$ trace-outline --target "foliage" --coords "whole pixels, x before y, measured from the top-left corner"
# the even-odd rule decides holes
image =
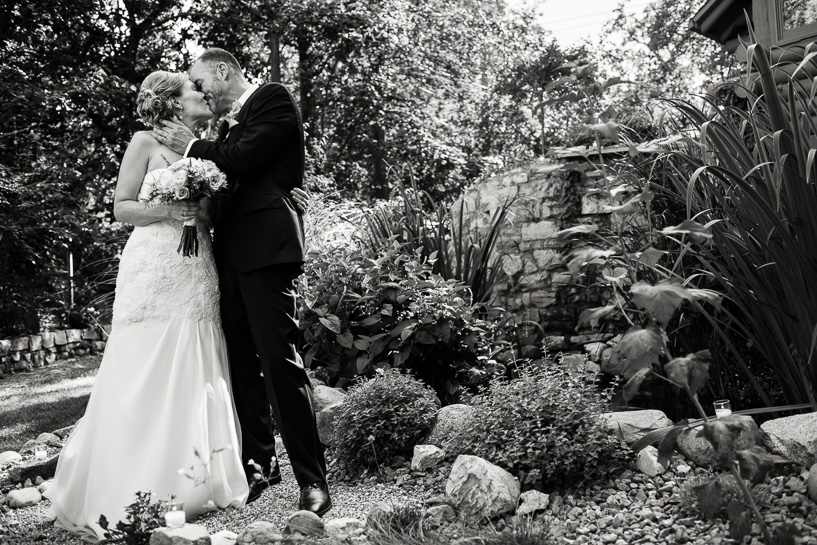
[[[690,30],[689,26],[694,14],[702,7],[699,0],[657,0],[646,5],[637,13],[630,12],[624,2],[619,3],[615,16],[605,28],[598,41],[605,46],[597,50],[598,62],[608,67],[610,71],[630,81],[640,82],[640,85],[623,87],[614,92],[611,99],[621,109],[637,116],[638,111],[652,108],[652,100],[661,97],[679,97],[702,93],[715,84],[725,81],[737,72],[738,64],[734,55],[714,41]]]
[[[606,411],[611,391],[599,393],[591,378],[583,374],[573,374],[563,369],[534,367],[521,370],[519,378],[508,381],[493,380],[488,390],[472,399],[475,410],[467,432],[456,439],[455,453],[470,453],[481,457],[507,470],[519,478],[523,489],[543,489],[555,486],[573,486],[579,480],[600,476],[619,467],[627,457],[618,440],[608,433],[597,416]]]
[[[396,185],[400,195],[395,204],[384,203],[367,211],[364,215],[368,228],[366,232],[368,243],[373,251],[391,247],[396,240],[408,255],[418,255],[421,260],[432,263],[432,272],[447,280],[458,280],[469,286],[474,304],[488,304],[493,296],[494,289],[502,274],[502,257],[495,250],[502,229],[508,221],[510,200],[494,211],[485,234],[467,232],[465,201],[461,199],[454,205],[448,208],[434,201],[427,192],[419,190],[414,175],[409,171],[410,187],[406,188],[402,175],[398,175]]]
[[[815,173],[811,141],[817,133],[810,116],[815,113],[812,86],[788,75],[794,68],[786,63],[770,66],[768,52],[753,44],[749,46],[749,64],[759,76],[751,87],[742,89],[748,97],[747,106],[725,103],[717,98],[706,98],[705,109],[679,100],[668,101],[677,115],[694,128],[699,141],[689,141],[659,158],[658,164],[674,197],[688,204],[688,216],[709,227],[709,243],[696,254],[699,273],[717,283],[730,300],[726,324],[760,352],[777,376],[787,403],[814,403],[817,380],[817,360],[814,356],[817,313],[811,279],[817,271],[817,222],[810,211],[817,203],[817,192],[813,183]],[[777,86],[778,81],[788,82],[784,90]]]
[[[164,514],[167,510],[168,503],[173,501],[173,495],[168,501],[162,500],[152,501],[152,493],[148,491],[140,491],[135,493],[136,501],[125,508],[126,520],[117,522],[114,528],[110,528],[109,522],[105,516],[101,515],[98,523],[102,529],[105,539],[99,543],[124,543],[128,545],[147,545],[150,541],[153,530],[165,526]]]
[[[717,512],[721,514],[725,513],[725,508],[734,500],[740,500],[743,493],[740,487],[731,474],[716,475],[709,473],[697,474],[681,483],[678,496],[679,508],[684,512],[691,515],[705,515],[698,502],[698,490],[702,490],[701,486],[706,485],[714,480],[718,482],[716,486],[718,493],[714,505],[721,505]],[[750,486],[751,493],[759,507],[766,507],[771,505],[771,487],[766,484],[755,484]]]
[[[363,469],[389,462],[397,455],[408,454],[430,428],[435,418],[438,406],[434,392],[417,379],[394,370],[388,370],[369,380],[352,387],[339,410],[335,424],[334,443],[338,459],[345,462],[352,470]]]
[[[488,324],[476,317],[467,288],[455,280],[445,280],[431,272],[431,265],[405,253],[396,242],[391,247],[379,253],[342,247],[323,254],[311,252],[305,264],[305,273],[301,283],[299,327],[303,332],[306,367],[324,366],[331,373],[330,382],[340,386],[357,375],[372,376],[377,369],[389,367],[411,369],[447,402],[457,401],[462,385],[476,385],[488,378],[477,369],[488,350]]]

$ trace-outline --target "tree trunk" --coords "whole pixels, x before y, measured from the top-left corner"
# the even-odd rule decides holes
[[[272,26],[268,32],[267,36],[270,53],[268,60],[268,64],[270,68],[270,81],[280,83],[281,81],[281,69],[280,46],[280,34],[276,26]]]
[[[314,98],[312,72],[312,60],[310,56],[310,48],[311,44],[307,36],[302,33],[297,37],[297,45],[299,60],[299,69],[300,105],[303,122],[307,129],[307,138],[310,140],[318,136],[317,124],[313,118],[314,114]]]
[[[389,189],[386,177],[385,158],[385,132],[380,124],[375,124],[373,129],[376,143],[373,152],[373,180],[372,195],[374,198],[385,199],[389,197]]]

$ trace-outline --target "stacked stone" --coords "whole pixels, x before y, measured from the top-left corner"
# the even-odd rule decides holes
[[[503,268],[508,280],[499,284],[496,291],[500,304],[524,320],[534,321],[550,331],[571,330],[576,325],[575,320],[583,308],[594,305],[587,302],[585,288],[572,286],[572,276],[566,269],[563,257],[565,241],[556,238],[556,233],[565,228],[591,222],[601,225],[609,223],[610,212],[604,208],[606,202],[592,191],[600,184],[588,170],[586,160],[567,157],[565,162],[555,163],[540,159],[488,179],[465,193],[451,209],[457,214],[462,208],[467,232],[486,234],[496,211],[510,201],[509,223],[504,226],[497,244],[497,253],[503,255]]]
[[[0,340],[0,373],[8,373],[26,371],[52,364],[57,360],[80,356],[104,351],[105,343],[97,327],[84,329],[72,329],[43,332],[32,335]]]

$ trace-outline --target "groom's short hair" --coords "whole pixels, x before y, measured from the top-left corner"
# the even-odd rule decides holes
[[[211,67],[213,67],[219,63],[224,63],[234,72],[243,75],[242,69],[234,56],[225,50],[218,48],[209,48],[198,58],[198,62],[203,62]]]

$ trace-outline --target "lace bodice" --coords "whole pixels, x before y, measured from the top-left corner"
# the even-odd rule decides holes
[[[113,325],[153,320],[186,319],[197,321],[211,321],[220,325],[218,280],[213,257],[209,231],[200,224],[198,228],[199,250],[197,257],[184,257],[177,252],[182,230],[182,223],[177,221],[162,221],[139,227],[135,227],[123,251],[118,272],[113,310]],[[159,169],[147,173],[139,192],[139,200],[144,201],[151,187],[163,176],[171,175],[169,169]]]

